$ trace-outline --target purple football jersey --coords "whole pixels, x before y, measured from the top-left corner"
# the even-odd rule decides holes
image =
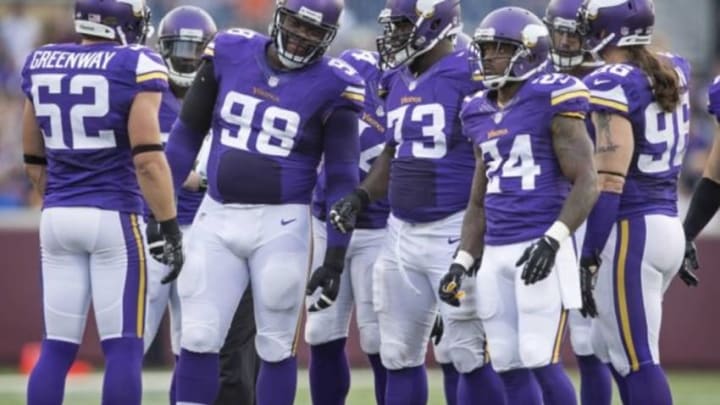
[[[708,90],[708,112],[714,116],[720,123],[720,76],[717,76]]]
[[[659,54],[670,62],[679,76],[681,88],[680,102],[673,112],[666,112],[655,102],[649,78],[641,68],[627,64],[614,64],[606,65],[596,70],[583,80],[591,92],[591,111],[602,111],[622,116],[629,120],[632,126],[634,139],[634,149],[621,200],[619,214],[620,219],[641,215],[654,214],[677,215],[677,183],[688,139],[690,114],[689,96],[687,83],[690,76],[690,67],[686,59],[666,54]]]
[[[159,55],[148,48],[136,45],[126,46],[106,42],[90,45],[68,44],[55,44],[43,46],[30,54],[22,71],[22,89],[34,105],[39,126],[43,133],[48,164],[47,186],[44,201],[44,207],[71,206],[86,206],[131,213],[142,213],[143,203],[133,165],[127,125],[132,102],[138,92],[162,92],[167,90],[167,71]]]
[[[511,101],[503,107],[497,105],[494,92],[488,91],[479,92],[466,102],[461,113],[464,133],[481,149],[487,177],[485,205],[486,228],[485,241],[488,245],[502,245],[522,242],[542,236],[557,218],[571,186],[561,169],[554,151],[551,126],[554,116],[561,115],[584,119],[588,109],[589,91],[580,80],[568,75],[540,73],[530,78],[518,91]]]
[[[366,85],[366,91],[364,107],[359,124],[360,147],[361,149],[359,169],[360,181],[365,178],[376,157],[382,152],[385,142],[385,120],[384,103],[377,93],[380,77],[382,73],[378,66],[378,53],[359,49],[351,49],[341,53],[340,58],[358,71],[365,81]],[[371,204],[357,217],[356,228],[363,229],[380,229],[386,226],[389,209],[388,200],[384,198]],[[312,208],[314,216],[322,220],[326,218],[327,207],[325,181],[325,172],[323,167],[320,172],[317,185],[314,191]]]
[[[310,204],[317,177],[317,167],[324,150],[324,123],[334,110],[346,108],[361,112],[364,102],[365,84],[354,69],[341,60],[327,57],[303,69],[278,73],[268,66],[265,55],[270,39],[258,33],[242,29],[233,29],[217,35],[207,48],[204,57],[214,61],[215,74],[219,85],[218,94],[212,120],[212,141],[208,165],[208,191],[211,197],[222,203],[273,204]],[[324,151],[337,154],[345,151]]]
[[[181,188],[177,193],[177,218],[180,225],[187,225],[191,224],[202,200],[204,196],[205,192],[194,192]],[[172,126],[177,118],[180,111],[181,101],[169,90],[163,94],[159,117],[160,127],[163,143],[166,143]],[[146,213],[150,212],[146,206]]]
[[[392,72],[383,78],[381,92],[385,93],[386,129],[386,143],[396,146],[396,155],[391,164],[389,194],[389,201],[393,215],[408,222],[429,222],[441,219],[466,208],[475,164],[472,145],[462,133],[459,114],[463,99],[481,88],[481,83],[473,76],[466,51],[456,51],[437,62],[427,71],[417,77],[406,67]]]

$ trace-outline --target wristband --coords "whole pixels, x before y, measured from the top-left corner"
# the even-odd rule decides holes
[[[176,217],[163,221],[158,221],[161,231],[165,235],[176,235],[181,234],[179,224]]]
[[[475,262],[474,257],[468,252],[463,250],[459,250],[456,255],[453,262],[462,266],[466,270],[470,270]]]
[[[545,236],[551,237],[559,243],[562,243],[565,239],[569,237],[570,231],[568,227],[562,222],[558,220],[554,222],[550,228],[545,232]]]

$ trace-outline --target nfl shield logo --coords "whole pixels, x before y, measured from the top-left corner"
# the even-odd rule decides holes
[[[499,124],[503,119],[504,114],[502,113],[504,112],[496,112],[493,117],[493,122],[494,120],[495,124]]]
[[[414,81],[410,83],[408,87],[410,91],[414,91],[416,89],[417,85],[418,84]]]
[[[270,76],[268,79],[268,85],[271,87],[276,87],[279,83],[279,78],[275,76]]]
[[[383,117],[385,114],[383,106],[378,106],[376,110],[376,115],[379,117]]]

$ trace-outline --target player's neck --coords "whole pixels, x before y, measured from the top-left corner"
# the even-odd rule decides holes
[[[409,69],[416,77],[419,76],[431,68],[437,62],[449,54],[453,52],[453,46],[451,42],[446,40],[442,40],[436,44],[433,48],[424,54],[418,57],[410,64]]]
[[[601,54],[602,58],[605,62],[610,64],[623,63],[627,62],[630,59],[628,51],[626,49],[619,47],[608,47],[607,49],[603,50]]]
[[[503,107],[509,103],[524,83],[525,82],[508,82],[497,91],[497,104],[501,107]]]

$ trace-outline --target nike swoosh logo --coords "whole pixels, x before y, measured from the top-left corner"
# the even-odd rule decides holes
[[[284,226],[285,226],[296,221],[298,219],[291,219],[287,220],[281,219],[281,225]]]
[[[603,84],[610,83],[610,80],[605,80],[597,79],[592,83],[596,86],[599,86]]]
[[[460,241],[461,239],[460,237],[456,238],[448,237],[448,244],[454,244]]]

